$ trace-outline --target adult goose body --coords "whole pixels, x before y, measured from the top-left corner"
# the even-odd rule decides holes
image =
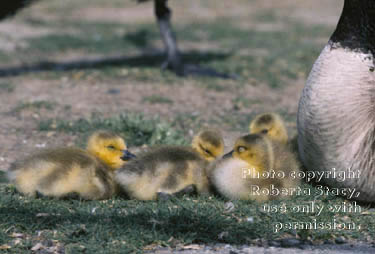
[[[317,171],[329,171],[343,174],[346,173],[349,178],[344,181],[339,177],[321,179],[331,187],[354,188],[359,194],[357,200],[368,202],[375,202],[375,59],[375,0],[345,0],[343,10],[336,29],[313,66],[300,98],[297,121],[298,131],[298,146],[300,158],[307,169]],[[351,173],[359,171],[359,176]]]

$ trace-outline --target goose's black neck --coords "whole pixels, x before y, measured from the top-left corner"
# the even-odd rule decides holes
[[[343,47],[362,51],[366,53],[370,51],[373,54],[375,54],[375,0],[345,0],[344,6],[339,22],[335,31],[331,37],[331,41],[335,43],[339,43]]]

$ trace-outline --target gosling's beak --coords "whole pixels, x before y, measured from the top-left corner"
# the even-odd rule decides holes
[[[222,158],[225,158],[223,159],[227,158],[231,158],[233,155],[234,150],[231,151],[224,155],[223,156]]]
[[[133,158],[136,158],[136,156],[127,150],[123,150],[123,156],[121,158],[122,160],[127,161]]]

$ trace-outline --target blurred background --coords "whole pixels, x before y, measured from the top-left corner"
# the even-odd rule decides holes
[[[191,76],[181,77],[160,68],[164,59],[162,40],[155,19],[152,1],[140,4],[129,0],[40,0],[0,24],[0,145],[0,170],[6,170],[12,161],[37,149],[49,146],[81,144],[89,131],[99,128],[108,128],[125,134],[133,147],[161,143],[189,143],[192,135],[205,126],[211,126],[221,129],[228,137],[247,132],[250,119],[256,114],[269,111],[278,112],[285,118],[291,135],[296,132],[296,115],[299,96],[312,65],[335,28],[344,1],[306,0],[285,0],[281,1],[259,0],[220,1],[214,0],[169,0],[172,13],[172,25],[185,63],[209,67],[221,72],[234,75],[236,79]]]

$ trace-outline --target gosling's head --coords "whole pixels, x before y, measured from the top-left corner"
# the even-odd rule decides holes
[[[193,139],[192,144],[193,149],[195,149],[204,159],[208,161],[212,161],[216,159],[218,157],[223,155],[224,149],[224,142],[221,134],[219,131],[210,129],[211,130],[206,130],[202,131],[196,135]]]
[[[288,136],[284,121],[282,119],[278,114],[272,113],[267,113],[259,115],[250,123],[249,130],[250,128],[250,134],[262,134],[266,135],[273,140],[286,144],[288,141]]]
[[[251,134],[241,137],[236,140],[232,154],[233,157],[246,161],[250,165],[255,168],[263,170],[270,170],[265,168],[268,167],[271,162],[270,153],[270,144],[269,140],[265,136],[258,134]]]
[[[124,139],[117,135],[113,133],[106,131],[98,131],[91,135],[88,140],[87,147],[87,151],[97,157],[107,165],[113,170],[120,168],[125,162],[136,156],[128,151]]]

